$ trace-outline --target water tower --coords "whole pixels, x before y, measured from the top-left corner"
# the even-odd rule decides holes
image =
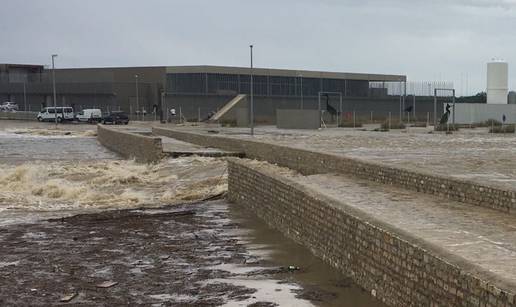
[[[502,60],[497,60],[493,59],[491,62],[487,63],[487,104],[508,104],[508,63]]]

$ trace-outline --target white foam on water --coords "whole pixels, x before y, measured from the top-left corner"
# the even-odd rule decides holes
[[[38,211],[52,211],[96,209],[115,209],[134,208],[142,206],[157,206],[195,201],[225,192],[227,188],[226,162],[220,159],[193,157],[187,157],[176,159],[168,159],[156,164],[140,164],[130,160],[68,161],[31,161],[18,165],[0,164],[0,212],[7,210]]]

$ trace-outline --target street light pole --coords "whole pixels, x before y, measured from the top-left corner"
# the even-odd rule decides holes
[[[251,135],[254,136],[254,100],[253,71],[253,45],[250,45],[250,119]]]
[[[300,92],[301,102],[300,109],[303,109],[304,107],[304,103],[303,99],[304,101],[303,92],[303,77],[301,73],[299,76],[300,77],[300,81],[301,93]]]
[[[24,80],[23,85],[23,89],[24,105],[24,111],[27,112],[27,104],[26,89],[26,83]]]
[[[136,97],[136,118],[138,121],[139,105],[139,96],[138,79],[138,75],[135,75],[135,81]]]
[[[57,54],[53,54],[52,57],[52,73],[53,91],[53,101],[54,107],[55,121],[55,125],[57,129],[58,118],[57,115],[56,97],[56,93],[55,74],[55,59],[58,55]],[[64,113],[64,110],[63,111]]]

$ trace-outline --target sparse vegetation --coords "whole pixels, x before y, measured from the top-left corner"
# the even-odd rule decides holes
[[[405,129],[406,127],[404,123],[399,121],[391,121],[389,126],[389,121],[386,121],[381,124],[381,128],[382,130],[397,129]]]
[[[487,127],[500,126],[503,124],[499,121],[494,119],[489,119],[486,121],[474,124],[472,125],[475,127]]]
[[[490,133],[515,133],[515,125],[511,125],[513,124],[509,125],[504,125],[494,126],[491,128],[489,130]]]

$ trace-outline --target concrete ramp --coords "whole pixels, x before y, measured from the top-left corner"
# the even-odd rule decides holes
[[[226,114],[231,110],[240,102],[245,99],[246,99],[247,95],[243,94],[239,94],[234,98],[230,101],[228,103],[209,119],[209,121],[216,121]]]

